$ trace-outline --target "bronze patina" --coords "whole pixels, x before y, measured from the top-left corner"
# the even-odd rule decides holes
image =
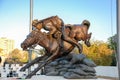
[[[91,33],[88,34],[88,30],[90,25],[90,22],[86,20],[83,21],[82,24],[78,25],[68,25],[64,26],[64,37],[62,37],[56,38],[54,37],[58,35],[56,34],[60,32],[61,35],[63,35],[61,30],[57,30],[62,28],[59,28],[63,26],[63,22],[59,21],[57,23],[57,19],[55,19],[59,17],[55,16],[49,18],[43,20],[37,21],[33,20],[33,24],[32,25],[38,29],[34,29],[31,33],[29,33],[27,37],[21,44],[21,48],[24,50],[25,50],[33,45],[37,44],[38,45],[43,46],[41,47],[45,48],[45,55],[41,56],[43,57],[38,57],[34,60],[29,63],[23,67],[22,66],[21,71],[26,71],[24,70],[28,68],[32,65],[36,63],[38,63],[39,64],[37,68],[29,74],[28,74],[26,78],[30,78],[38,71],[43,67],[54,60],[62,56],[65,56],[69,54],[75,47],[76,44],[78,48],[80,53],[82,53],[82,45],[77,42],[83,40],[87,46],[90,46],[90,43]],[[42,28],[47,26],[48,28],[48,24],[51,24],[51,26],[52,27],[49,27],[49,33],[42,32],[41,30]],[[57,42],[59,41],[58,39],[60,38],[62,41],[62,43]],[[54,19],[54,17],[56,22],[53,22],[55,21],[51,19]],[[61,48],[61,43],[64,46],[62,47]],[[52,30],[53,29],[56,29],[54,30],[56,31]],[[51,30],[50,28],[53,28]],[[60,24],[58,23],[61,22]],[[49,36],[52,35],[51,37]],[[42,60],[42,64],[41,62]],[[65,49],[62,49],[63,48]]]

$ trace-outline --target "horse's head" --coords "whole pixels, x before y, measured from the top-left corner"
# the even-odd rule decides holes
[[[37,43],[37,32],[39,31],[34,30],[30,33],[29,34],[25,40],[21,43],[21,47],[24,51],[25,50],[29,47],[33,47],[31,46]]]
[[[32,21],[32,26],[33,26],[38,29],[41,30],[42,26],[43,23],[40,21],[37,20],[39,19],[36,19]]]
[[[89,33],[87,36],[87,40],[86,38],[85,43],[89,48],[91,46],[90,41],[92,33]]]

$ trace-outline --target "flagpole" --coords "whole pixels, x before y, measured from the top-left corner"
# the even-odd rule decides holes
[[[118,41],[117,46],[117,52],[118,58],[117,56],[118,60],[117,58],[118,62],[118,74],[119,80],[120,80],[120,69],[119,71],[120,67],[120,1],[118,0],[116,1],[117,7],[117,43]]]
[[[33,0],[30,0],[30,16],[29,29],[29,34],[32,30],[32,26],[33,14]],[[28,51],[29,54],[28,55],[29,60],[27,61],[30,63],[32,59],[31,60],[32,54],[32,50],[31,47]],[[28,70],[28,74],[30,74],[31,70],[31,66]]]
[[[33,14],[33,0],[30,0],[30,19],[29,32],[33,31],[32,30],[32,26]]]

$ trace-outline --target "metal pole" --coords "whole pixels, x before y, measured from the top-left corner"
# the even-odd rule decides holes
[[[30,19],[29,30],[29,34],[32,30],[32,24],[33,12],[33,0],[30,0]],[[30,47],[28,51],[29,55],[28,53],[29,62],[28,60],[29,64],[31,61],[32,53],[32,49]],[[31,66],[28,70],[28,74],[30,74],[31,70]]]
[[[33,0],[30,0],[30,26],[29,24],[30,28],[29,26],[29,32],[33,31],[32,30],[32,26],[33,14]]]
[[[28,49],[29,56],[28,54],[29,61],[28,62],[30,63],[32,59],[31,58],[32,54],[32,50],[30,49]],[[31,71],[31,67],[29,67],[28,69],[28,73],[29,75]]]
[[[120,69],[119,71],[120,67],[120,1],[118,0],[116,1],[117,7],[117,41],[118,39],[117,43],[118,42],[117,46],[117,50],[118,58],[117,56],[118,60],[117,58],[118,62],[118,72],[119,80],[120,80]]]

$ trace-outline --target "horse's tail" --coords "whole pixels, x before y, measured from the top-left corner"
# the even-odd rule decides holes
[[[89,30],[90,25],[90,22],[88,20],[84,20],[82,23],[82,24],[87,26]]]

